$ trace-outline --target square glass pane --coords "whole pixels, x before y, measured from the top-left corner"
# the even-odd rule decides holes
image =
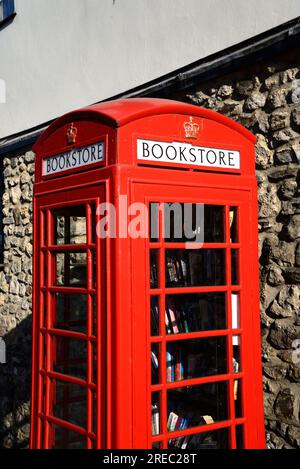
[[[86,427],[87,417],[87,404],[86,389],[83,387],[76,384],[60,381],[56,381],[56,392],[54,397],[53,414],[54,416],[84,428]]]
[[[158,250],[152,250],[154,249],[150,250],[150,288],[158,288],[158,271],[159,261]]]
[[[154,202],[149,204],[149,237],[151,242],[157,242],[159,238],[159,208],[160,204],[158,202]]]
[[[54,244],[84,244],[87,242],[86,233],[86,209],[85,205],[80,205],[78,206],[64,207],[53,211],[55,231],[54,236]]]
[[[227,341],[226,337],[211,337],[213,338],[193,339],[189,340],[175,341],[167,344],[167,381],[170,382],[196,378],[220,374],[225,374],[227,371]]]
[[[150,301],[150,311],[151,331],[151,336],[155,336],[159,335],[159,329],[160,331],[159,322],[159,297],[157,296],[151,296]]]
[[[231,281],[232,285],[238,285],[239,283],[239,251],[235,249],[232,249],[231,252]]]
[[[189,435],[174,439],[169,440],[168,444],[168,448],[175,448],[183,450],[190,450],[213,449],[228,449],[229,447],[228,428],[223,428],[218,430],[205,432]]]
[[[74,331],[77,332],[86,333],[87,310],[87,299],[86,295],[61,293],[55,293],[56,301],[56,316],[54,322],[54,327],[56,328]]]
[[[152,449],[162,449],[163,447],[163,446],[162,442],[154,442],[152,445]]]
[[[233,353],[233,372],[236,373],[242,371],[241,356],[241,337],[236,335],[232,337]]]
[[[169,287],[192,286],[204,286],[225,285],[225,250],[221,249],[201,249],[197,250],[191,249],[172,249],[166,250],[166,286]]]
[[[80,434],[76,433],[72,431],[59,426],[53,426],[54,428],[55,436],[54,449],[86,449],[86,437]]]
[[[238,208],[236,207],[230,207],[229,212],[229,216],[230,236],[230,242],[233,243],[237,243],[238,241]]]
[[[244,426],[242,425],[237,425],[236,428],[236,449],[244,449]]]
[[[160,360],[159,345],[157,344],[152,344],[151,349],[151,380],[152,384],[158,384],[160,381],[160,367],[161,365]]]
[[[192,242],[194,241],[203,242],[204,238],[204,205],[202,204],[182,203],[176,202],[164,203],[164,238],[166,242]]]
[[[87,352],[86,341],[82,340],[78,340],[62,336],[53,336],[54,348],[54,354],[53,367],[54,371],[68,375],[71,375],[79,378],[86,379],[87,365]]]
[[[168,420],[168,431],[170,432],[182,429],[205,425],[212,423],[223,421],[228,419],[228,382],[214,382],[208,384],[189,386],[167,390]]]
[[[222,292],[217,293],[189,294],[166,295],[166,332],[170,334],[183,333],[211,330],[226,329],[226,295]]]
[[[61,286],[86,287],[87,281],[87,268],[86,261],[87,257],[86,252],[64,252],[55,254],[56,260],[56,285]]]
[[[234,380],[233,385],[233,389],[235,408],[235,418],[239,418],[243,417],[242,402],[242,380],[240,379],[236,380]]]
[[[239,293],[232,293],[231,296],[231,301],[232,321],[232,329],[236,329],[241,327],[240,324],[240,308]]]
[[[217,242],[224,242],[225,238],[224,221],[224,206],[209,205],[190,203],[183,203],[171,202],[164,204],[164,237],[166,242],[208,242],[212,243]]]
[[[209,243],[218,242],[220,243],[225,241],[225,231],[224,227],[225,223],[224,224],[225,218],[225,207],[216,205],[205,205],[204,212],[205,215],[204,220],[204,242]]]
[[[160,393],[156,392],[155,392],[153,393],[152,394],[152,435],[155,436],[160,434]]]

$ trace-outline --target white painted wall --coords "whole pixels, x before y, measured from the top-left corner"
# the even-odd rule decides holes
[[[15,0],[17,15],[12,23],[0,30],[0,78],[6,82],[6,104],[0,103],[0,138],[36,126],[75,108],[93,103],[139,85],[274,27],[300,15],[300,0],[295,0]]]

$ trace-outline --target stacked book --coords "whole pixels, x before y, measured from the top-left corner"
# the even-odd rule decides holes
[[[215,329],[217,319],[215,316],[216,310],[215,312],[216,305],[210,301],[210,297],[206,298],[202,297],[195,300],[193,296],[191,299],[185,298],[184,303],[181,298],[183,297],[179,296],[179,301],[174,301],[174,295],[171,297],[167,297],[166,300],[165,316],[166,334],[173,334],[195,332],[205,330]],[[157,299],[156,297],[151,297],[151,303],[150,307],[151,317],[151,334],[154,336],[159,334],[159,311]]]
[[[189,271],[188,264],[186,260],[183,256],[176,256],[174,252],[174,256],[166,256],[166,284],[170,286],[177,285],[188,285],[189,277]]]
[[[205,444],[205,440],[210,432],[204,432],[194,435],[189,435],[180,437],[169,441],[169,446],[173,448],[183,449],[196,448],[194,449],[206,447],[208,440]],[[174,412],[170,412],[167,423],[168,432],[181,431],[186,429],[194,425],[193,419],[179,415]],[[211,424],[215,422],[212,417],[208,415],[200,416],[200,420],[197,422],[196,426],[207,424]]]

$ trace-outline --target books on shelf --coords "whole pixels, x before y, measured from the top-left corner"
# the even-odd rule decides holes
[[[166,257],[166,284],[179,285],[187,285],[188,277],[188,266],[186,260],[183,256],[176,256],[174,252],[174,256],[170,256],[170,255]]]
[[[154,336],[158,335],[159,333],[159,310],[158,303],[156,297],[151,297],[150,307],[151,315],[151,335]]]
[[[168,351],[167,352],[167,382],[172,382],[182,380],[185,378],[185,365],[184,350],[180,349],[179,349],[174,352]]]
[[[151,378],[152,384],[157,384],[159,379],[159,365],[158,358],[156,354],[152,349],[151,352]]]
[[[159,428],[159,408],[157,403],[153,404],[152,405],[152,434],[153,436],[158,435],[160,431]]]
[[[151,288],[155,288],[157,285],[158,281],[157,268],[156,264],[155,259],[154,260],[152,255],[150,266],[150,286]]]
[[[199,448],[199,449],[204,447],[212,441],[205,441],[208,435],[208,431],[196,434],[192,435],[188,435],[176,438],[171,439],[169,442],[169,446],[180,449]],[[169,414],[167,422],[167,432],[181,431],[191,427],[192,419],[188,417],[182,416],[172,411]],[[209,415],[203,415],[198,422],[198,426],[206,424],[207,425],[214,423],[213,417]]]
[[[215,305],[210,301],[210,298],[200,298],[196,300],[191,299],[187,299],[183,302],[177,302],[177,304],[171,299],[168,296],[166,299],[165,316],[166,333],[171,334],[186,333],[214,329],[215,324],[214,323]],[[159,334],[159,309],[157,299],[157,297],[151,297],[150,311],[151,317],[151,335],[154,336]]]

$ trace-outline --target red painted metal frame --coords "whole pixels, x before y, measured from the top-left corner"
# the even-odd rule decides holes
[[[204,244],[203,248],[226,248],[226,285],[211,287],[190,287],[166,288],[164,276],[164,248],[183,248],[180,243],[165,243],[162,237],[163,221],[160,226],[160,237],[157,243],[140,240],[139,245],[135,241],[134,254],[135,260],[146,258],[143,277],[135,269],[133,281],[136,291],[147,291],[146,298],[135,295],[133,311],[138,312],[134,322],[136,326],[135,353],[136,363],[135,368],[143,369],[148,367],[147,376],[144,376],[144,388],[149,390],[147,400],[142,401],[137,416],[138,420],[134,423],[137,428],[135,447],[150,447],[155,442],[161,442],[163,448],[167,448],[169,439],[209,430],[207,426],[169,433],[166,429],[166,394],[168,389],[180,388],[184,386],[228,380],[231,390],[228,403],[230,420],[209,425],[210,430],[226,427],[230,428],[230,448],[236,448],[235,425],[244,424],[245,434],[245,448],[258,448],[264,446],[263,416],[261,402],[258,402],[257,409],[253,409],[253,393],[261,392],[261,376],[259,356],[260,348],[255,351],[255,361],[253,361],[253,339],[259,318],[255,299],[256,285],[252,280],[257,268],[249,262],[254,241],[248,228],[252,213],[252,208],[249,202],[250,189],[236,190],[218,187],[215,176],[201,186],[185,186],[181,196],[174,197],[174,176],[171,181],[160,181],[160,185],[139,183],[135,185],[134,200],[148,204],[152,202],[176,202],[218,204],[226,206],[226,243]],[[160,314],[161,336],[150,337],[150,322],[149,303],[150,295],[160,296],[160,311],[165,311],[165,294],[216,292],[227,291],[227,330],[222,330],[166,335],[164,314]],[[161,345],[160,352],[161,357],[166,356],[166,344],[183,339],[227,336],[228,374],[174,382],[170,383],[166,382],[166,360],[162,357],[160,375],[162,382],[158,385],[151,385],[150,362],[150,345],[154,343]],[[151,392],[162,392],[161,404],[162,408],[161,426],[163,430],[159,436],[152,437],[150,425]],[[158,288],[150,289],[149,248],[160,250],[160,279]],[[232,206],[239,207],[240,243],[229,243],[229,224],[228,209]],[[234,418],[233,384],[236,379],[243,379],[243,418]],[[242,337],[242,372],[232,373],[232,336]],[[240,249],[240,285],[231,285],[230,250],[234,246]],[[231,329],[231,292],[240,292],[241,324],[239,329]],[[148,435],[142,432],[142,425],[148,422]],[[140,394],[141,384],[140,375],[136,386]],[[191,183],[191,176],[184,180]],[[144,344],[146,340],[148,346],[146,351]]]
[[[166,447],[169,439],[207,430],[208,426],[167,433],[167,390],[186,385],[223,381],[228,381],[231,390],[228,403],[229,420],[208,425],[210,429],[229,428],[230,447],[236,448],[235,428],[238,423],[244,426],[246,448],[264,448],[264,435],[258,294],[257,197],[254,167],[254,136],[240,125],[214,112],[174,101],[147,99],[133,99],[105,103],[69,113],[56,121],[47,129],[36,144],[36,182],[34,192],[34,262],[31,448],[49,448],[54,446],[53,433],[56,426],[62,426],[85,437],[87,448],[150,448],[155,441]],[[116,206],[117,218],[120,213],[118,205],[121,195],[128,195],[128,202],[168,202],[172,201],[220,204],[226,207],[226,238],[224,243],[208,244],[204,247],[226,249],[226,285],[215,287],[194,287],[166,288],[164,276],[165,250],[183,247],[178,244],[166,243],[163,238],[163,215],[160,213],[160,237],[157,243],[150,243],[148,239],[110,238],[92,240],[93,231],[92,216],[97,224],[102,216],[92,213],[92,205],[104,201],[111,202]],[[144,166],[136,158],[136,138],[147,138],[165,141],[189,141],[184,137],[183,124],[191,114],[202,124],[198,139],[191,141],[195,145],[239,149],[241,156],[241,174],[225,171],[207,171],[203,168]],[[166,361],[161,359],[160,385],[151,385],[150,366],[150,343],[161,343],[161,356],[165,356],[167,344],[174,340],[227,335],[228,374],[170,383],[166,382]],[[161,336],[150,337],[149,295],[159,295],[161,312],[165,310],[165,295],[176,291],[176,295],[182,293],[227,291],[227,329],[166,336],[164,314],[160,315]],[[105,141],[105,159],[103,167],[85,167],[52,177],[44,178],[42,174],[42,157],[66,151],[66,132],[73,121],[78,130],[75,148],[98,141],[98,136]],[[54,417],[52,410],[54,398],[52,383],[59,379],[82,386],[88,393],[86,429]],[[87,217],[87,243],[79,246],[53,246],[53,209],[68,205],[85,204]],[[88,298],[86,334],[67,331],[53,327],[53,292],[84,293]],[[56,336],[72,337],[88,341],[87,380],[57,373],[52,368],[55,351],[53,341]],[[85,288],[54,286],[54,253],[83,250],[87,252],[87,271],[88,283]],[[149,291],[149,251],[151,247],[159,249],[160,279],[159,288]],[[151,393],[156,391],[161,394],[161,435],[151,436]],[[237,243],[230,243],[228,209],[232,206],[239,206],[239,228],[240,238]],[[231,329],[230,292],[240,292],[241,325],[239,329]],[[242,370],[238,374],[232,373],[232,335],[241,335]],[[243,381],[243,416],[237,419],[234,414],[233,385],[236,378]],[[230,254],[232,247],[239,250],[240,285],[231,285]],[[97,329],[95,337],[92,332],[92,294],[97,297]],[[92,382],[92,349],[97,344],[96,382]],[[92,269],[91,252],[96,252],[96,290],[91,282]],[[92,408],[96,396],[96,422],[93,422]],[[47,272],[43,267],[46,261]]]

